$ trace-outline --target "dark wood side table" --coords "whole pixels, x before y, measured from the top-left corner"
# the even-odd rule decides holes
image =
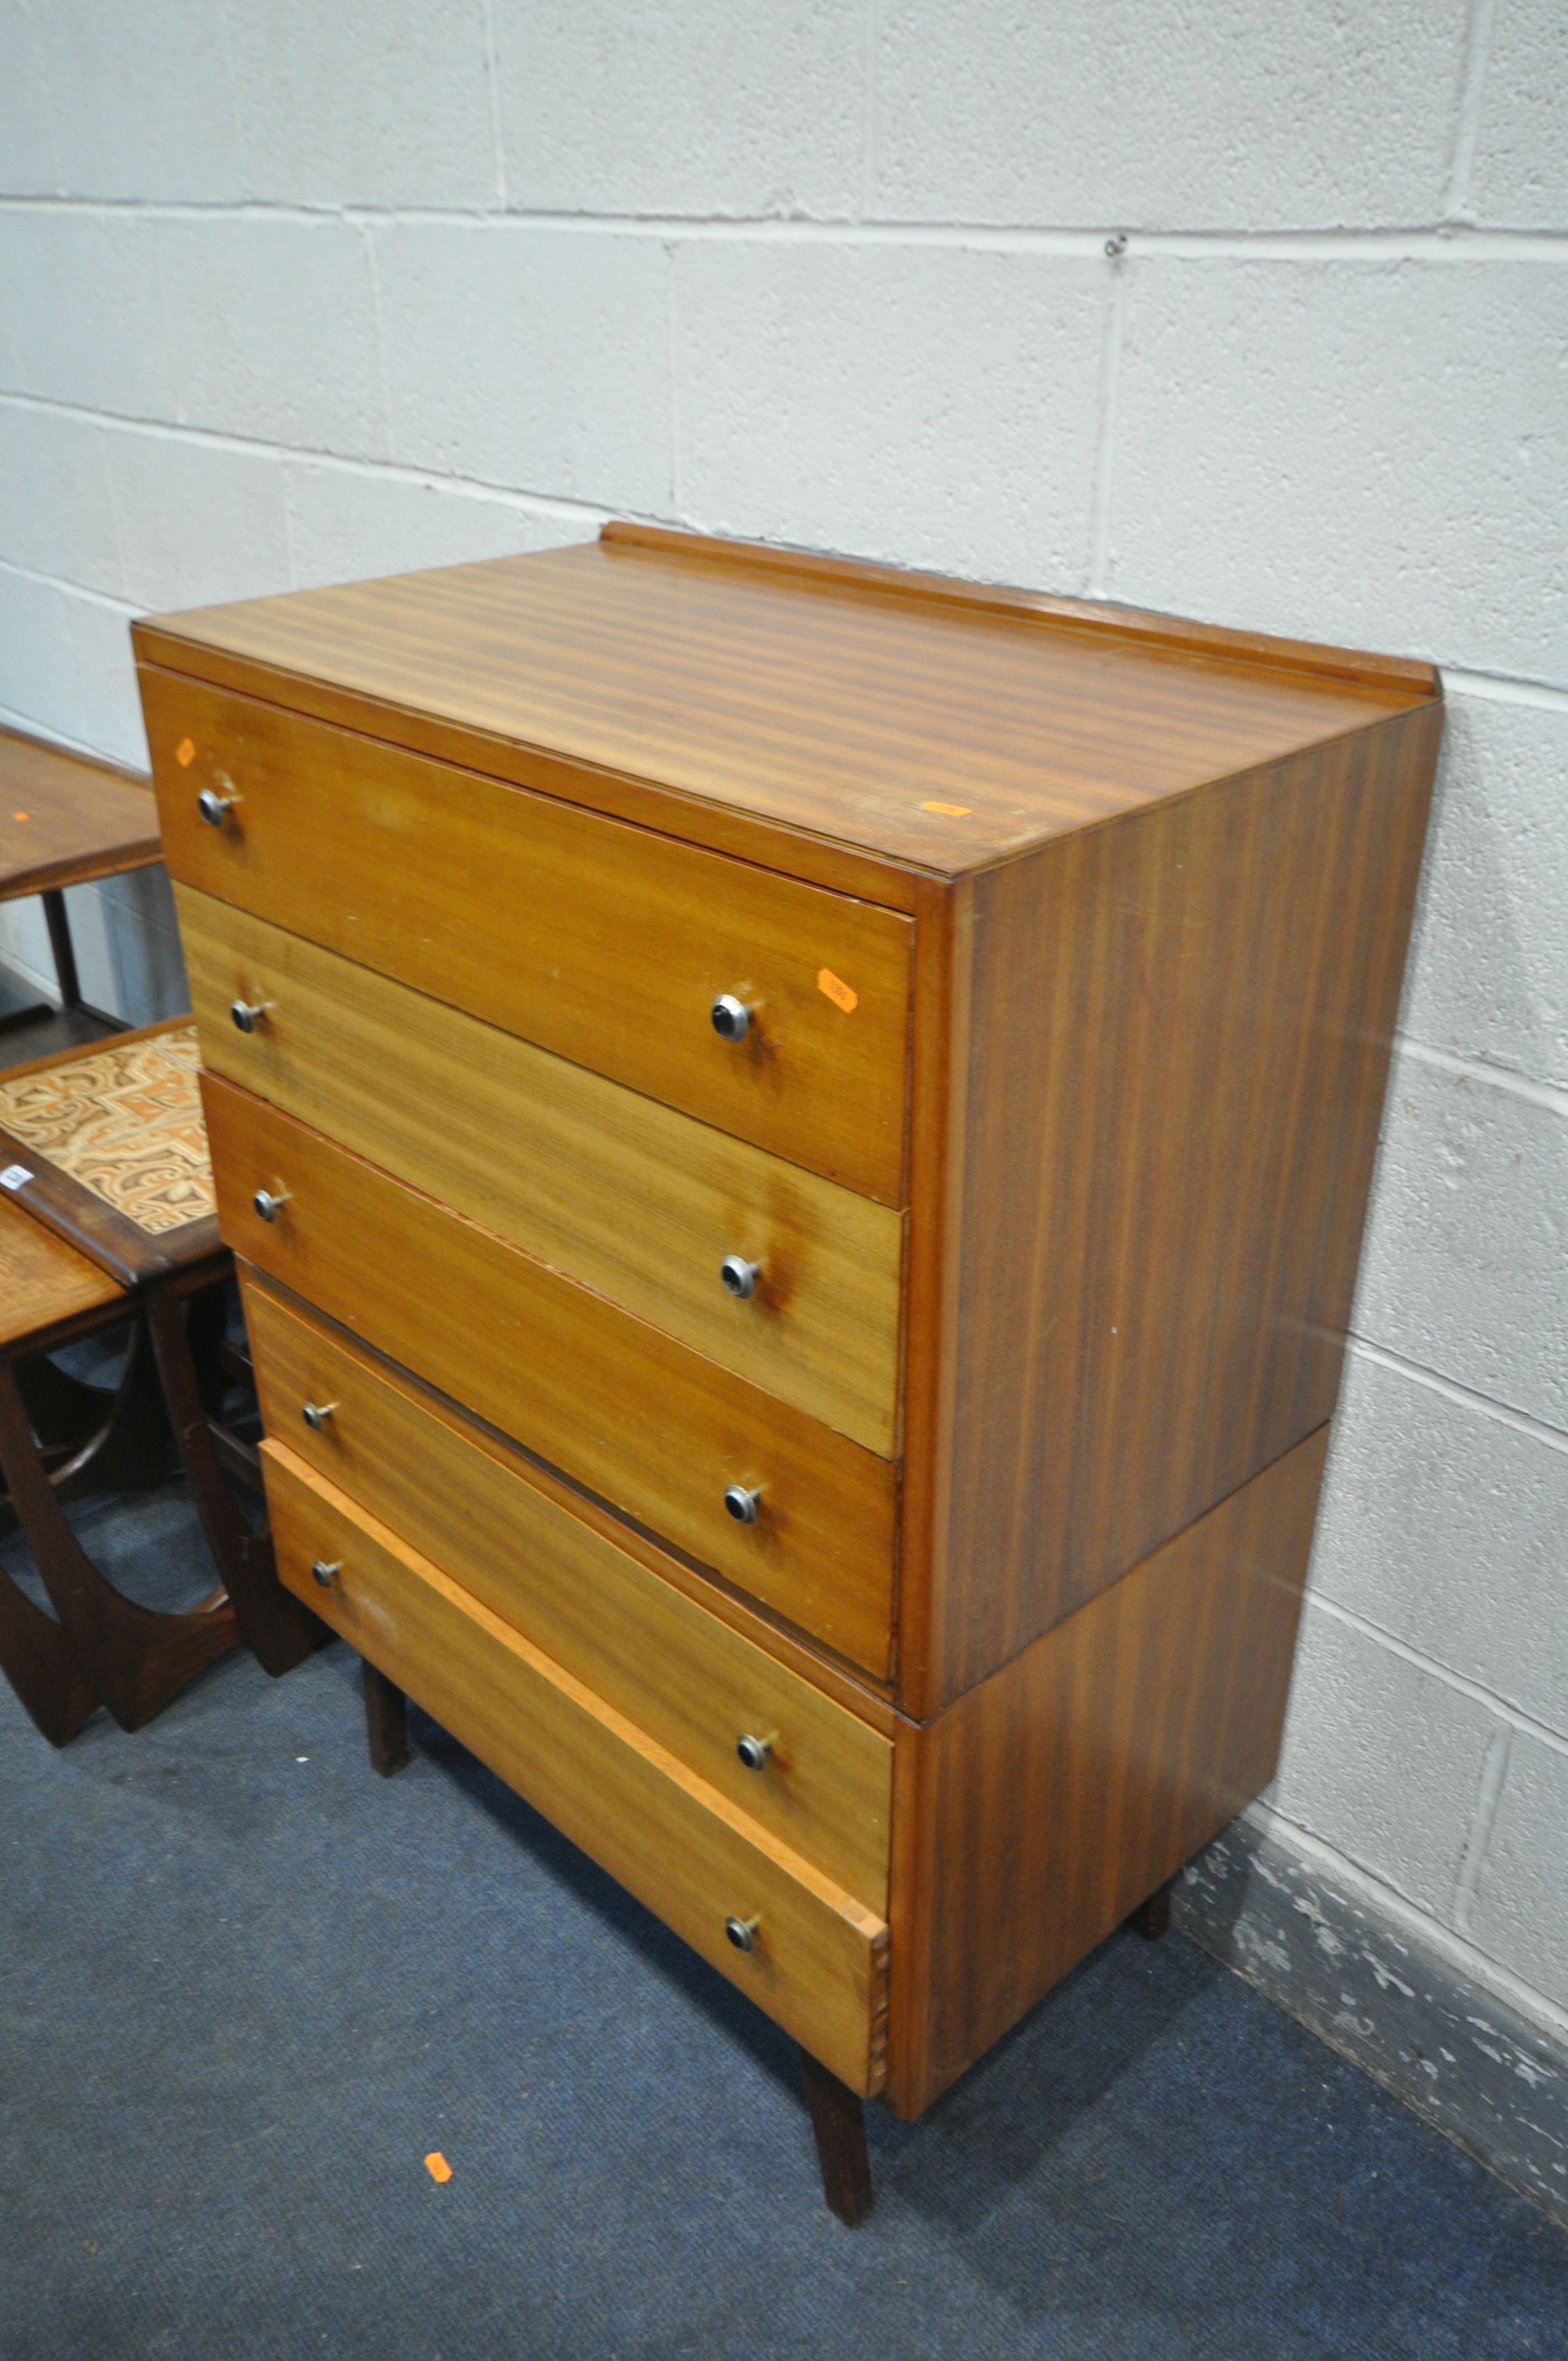
[[[155,804],[151,790],[129,774],[5,730],[0,730],[0,901],[41,896],[64,1012],[80,1022],[67,1028],[76,1038],[120,1029],[120,1021],[82,1000],[64,895],[67,887],[151,865],[161,858]],[[36,1025],[54,1015],[44,1004],[33,1004],[0,1016],[0,1035]]]
[[[0,1195],[93,1263],[121,1293],[119,1313],[144,1316],[174,1434],[238,1632],[274,1675],[298,1664],[321,1636],[317,1621],[277,1584],[269,1534],[250,1532],[224,1477],[223,1464],[243,1449],[218,1423],[224,1286],[233,1261],[218,1236],[205,1133],[196,1090],[196,1044],[192,1021],[178,1018],[0,1074]],[[172,1628],[190,1620],[152,1615],[124,1599],[82,1553],[38,1472],[28,1467],[24,1405],[0,1367],[0,1463],[68,1636],[96,1693],[126,1730],[152,1718],[207,1656],[188,1666]],[[0,1334],[0,1363],[48,1351],[29,1333]],[[253,1456],[247,1477],[259,1488]]]

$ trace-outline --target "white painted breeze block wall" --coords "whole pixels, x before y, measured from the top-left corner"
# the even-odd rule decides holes
[[[0,0],[0,706],[13,723],[136,763],[144,759],[126,632],[131,614],[557,544],[626,512],[1439,659],[1450,728],[1340,1423],[1272,1827],[1559,2036],[1568,2031],[1568,29],[1564,0]],[[97,898],[86,983],[139,1016],[179,1003],[178,950],[159,888],[126,881]],[[42,938],[12,928],[11,958],[43,966]]]

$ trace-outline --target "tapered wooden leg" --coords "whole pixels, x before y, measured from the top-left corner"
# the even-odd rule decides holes
[[[250,1532],[222,1474],[187,1331],[185,1305],[170,1288],[153,1289],[147,1304],[159,1367],[176,1438],[209,1545],[246,1639],[267,1672],[277,1676],[293,1668],[320,1642],[321,1623],[278,1582],[269,1536]]]
[[[1170,1922],[1171,1881],[1168,1881],[1129,1915],[1124,1923],[1128,1929],[1151,1941],[1158,1939],[1168,1932]]]
[[[380,1776],[389,1777],[406,1765],[410,1758],[407,1733],[406,1695],[367,1660],[362,1660],[363,1686],[368,1750],[372,1767]]]
[[[866,2139],[862,2100],[803,2048],[800,2052],[805,2092],[814,2130],[826,2202],[830,2211],[848,2226],[856,2226],[871,2210],[874,2196]]]
[[[222,1590],[195,1611],[162,1615],[126,1599],[95,1567],[78,1543],[39,1459],[14,1367],[0,1363],[0,1464],[20,1525],[82,1672],[122,1728],[132,1731],[148,1721],[205,1666],[236,1644],[239,1635],[234,1609]]]

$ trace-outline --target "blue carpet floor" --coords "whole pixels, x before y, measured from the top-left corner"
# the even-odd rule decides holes
[[[416,1763],[385,1784],[364,1763],[355,1662],[335,1645],[279,1684],[236,1655],[134,1739],[101,1718],[56,1755],[0,1689],[0,2355],[7,2361],[176,2356],[178,2361],[631,2361],[1052,2356],[1064,2361],[1469,2361],[1568,2355],[1568,2239],[1182,1938],[1112,1939],[917,2126],[871,2110],[878,2209],[852,2234],[823,2211],[788,2043],[430,1722],[416,1717]],[[189,1505],[174,1488],[73,1512],[93,1544],[149,1602],[209,1583]],[[454,2172],[437,2187],[421,2160],[436,2148]]]

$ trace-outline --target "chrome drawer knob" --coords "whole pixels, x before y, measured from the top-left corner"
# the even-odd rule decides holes
[[[308,1427],[318,1433],[324,1431],[338,1406],[334,1401],[322,1404],[308,1401],[302,1406],[302,1416]]]
[[[254,1210],[259,1217],[269,1224],[275,1222],[281,1208],[290,1201],[291,1192],[286,1189],[271,1191],[258,1188],[253,1198]]]
[[[748,1488],[739,1484],[731,1484],[724,1494],[724,1507],[732,1519],[740,1524],[751,1525],[758,1521],[761,1493],[759,1488]]]
[[[710,1011],[710,1020],[714,1029],[722,1039],[737,1044],[747,1037],[751,1021],[752,1011],[745,1003],[733,994],[724,994],[715,999]]]
[[[725,1924],[725,1933],[731,1945],[739,1950],[748,1952],[754,1950],[760,1922],[756,1916],[744,1918],[733,1915],[727,1917]]]
[[[223,829],[226,824],[229,813],[242,799],[231,790],[233,785],[225,780],[224,784],[230,786],[230,793],[224,795],[210,787],[202,789],[198,796],[198,808],[203,820],[214,829]]]
[[[342,1568],[342,1561],[326,1562],[318,1560],[312,1563],[312,1575],[318,1586],[323,1588],[331,1588]]]
[[[729,1255],[721,1262],[719,1274],[722,1285],[731,1297],[738,1300],[749,1300],[753,1296],[761,1267],[737,1255]]]
[[[762,1736],[743,1733],[736,1741],[736,1752],[741,1763],[750,1770],[759,1773],[767,1767],[776,1733],[770,1732]]]
[[[272,1005],[267,1001],[252,1004],[237,998],[231,1005],[231,1018],[236,1029],[247,1035],[252,1034],[265,1019]]]

